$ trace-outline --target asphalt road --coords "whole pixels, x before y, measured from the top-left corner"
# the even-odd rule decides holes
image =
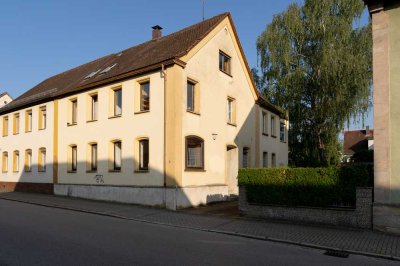
[[[0,200],[0,265],[400,265],[393,261],[361,256],[351,255],[347,258],[340,258],[323,255],[324,251],[270,242],[225,235],[144,223],[108,217],[3,200]]]

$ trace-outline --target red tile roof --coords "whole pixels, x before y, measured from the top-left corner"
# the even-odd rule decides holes
[[[369,129],[369,131],[367,135],[367,130],[363,130],[345,131],[344,134],[344,154],[347,155],[352,155],[356,152],[363,150],[367,150],[368,148],[368,140],[373,139],[373,135],[374,133],[373,129]]]

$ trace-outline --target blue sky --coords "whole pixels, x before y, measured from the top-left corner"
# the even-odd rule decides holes
[[[202,0],[114,0],[110,1],[96,0],[71,0],[65,1],[43,0],[39,1],[13,0],[2,0],[0,4],[0,91],[7,90],[14,98],[51,76],[102,56],[122,50],[148,40],[151,36],[151,26],[158,24],[164,28],[163,33],[165,35],[200,21],[202,17]],[[205,0],[205,14],[206,18],[228,11],[231,12],[245,53],[251,67],[256,66],[257,62],[255,43],[257,38],[264,29],[266,25],[272,21],[273,15],[284,11],[290,3],[303,1],[279,0]],[[371,114],[365,124],[372,124]]]

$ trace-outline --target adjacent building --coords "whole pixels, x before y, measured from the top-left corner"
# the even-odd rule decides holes
[[[365,130],[354,130],[344,131],[343,151],[342,162],[350,162],[353,155],[360,152],[364,151],[373,150],[374,148],[374,130],[367,126]]]
[[[142,44],[101,58],[49,78],[28,91],[0,110],[2,133],[0,144],[2,160],[2,171],[0,183],[3,190],[26,189],[53,192],[58,195],[150,205],[165,206],[172,209],[202,204],[226,199],[232,194],[237,194],[237,172],[239,167],[274,167],[288,165],[288,114],[262,98],[255,86],[230,14],[224,13],[169,35],[162,37],[160,25],[153,27],[152,39]]]
[[[4,92],[0,94],[0,108],[6,105],[12,101],[13,100],[11,96],[7,93],[9,92]]]
[[[400,0],[365,0],[370,12],[372,19],[373,51],[373,71],[374,101],[374,169],[375,179],[374,202],[374,229],[400,233],[400,138],[399,138],[400,126],[400,89]]]

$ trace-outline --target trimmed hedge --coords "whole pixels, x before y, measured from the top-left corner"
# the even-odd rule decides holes
[[[322,168],[273,168],[251,169],[239,169],[239,186],[245,186],[247,191],[247,198],[249,203],[258,204],[268,204],[292,206],[301,206],[322,207],[355,206],[356,196],[356,187],[364,187],[373,186],[373,172],[368,165],[353,165],[349,166]]]

